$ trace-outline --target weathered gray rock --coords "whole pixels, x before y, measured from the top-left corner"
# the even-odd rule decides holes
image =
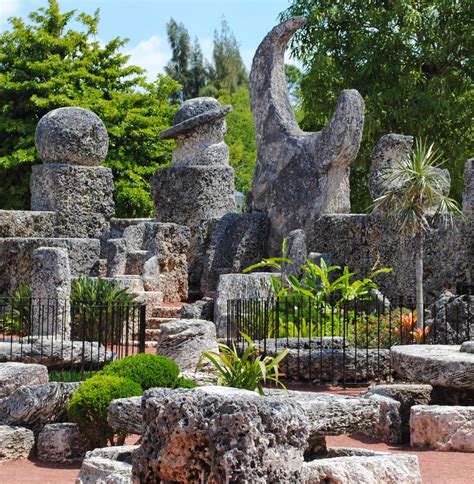
[[[91,448],[91,444],[75,423],[56,423],[45,425],[38,436],[36,453],[40,461],[56,463],[69,463],[80,462],[83,460],[86,453]]]
[[[96,484],[100,483],[109,484],[132,484],[132,456],[137,450],[139,446],[133,445],[127,446],[120,446],[95,449],[87,453],[82,465],[80,472],[76,480],[76,484]]]
[[[0,462],[15,460],[20,459],[25,459],[29,457],[33,449],[35,443],[34,434],[31,430],[21,427],[15,427],[4,425],[0,425]]]
[[[132,397],[130,398],[117,399],[112,401],[108,408],[107,420],[112,429],[118,432],[137,434],[142,434],[144,430],[141,407],[141,401],[142,397]]]
[[[217,297],[215,301],[214,316],[214,323],[215,323],[218,337],[227,337],[227,321],[228,301],[239,299],[266,299],[273,296],[273,288],[271,280],[272,275],[277,276],[279,274],[261,273],[252,273],[250,274],[224,274],[220,276],[217,291]]]
[[[400,403],[400,407],[399,411],[401,422],[401,434],[402,442],[408,442],[410,437],[410,415],[411,407],[417,405],[428,405],[431,401],[431,394],[433,389],[431,385],[415,384],[384,384],[371,387],[363,396],[379,395],[383,397],[387,397],[395,400]]]
[[[464,175],[464,181],[463,204],[462,202],[463,212],[468,220],[472,221],[474,218],[474,158],[472,158],[467,160],[465,164]]]
[[[46,366],[37,364],[28,364],[11,362],[9,363],[0,363],[0,399],[8,396],[18,388],[24,386],[48,383],[48,371]]]
[[[249,482],[256,483],[297,481],[300,477],[304,450],[308,436],[307,426],[308,422],[299,404],[270,397],[262,398],[257,393],[222,387],[202,387],[194,390],[177,390],[155,389],[146,392],[143,401],[145,431],[140,448],[134,456],[133,465],[134,479],[144,482],[168,481],[181,482]]]
[[[104,363],[113,361],[117,356],[114,352],[108,350],[102,345],[96,342],[93,342],[83,345],[82,341],[65,341],[60,338],[44,338],[35,339],[24,338],[23,343],[0,342],[0,362],[7,362],[40,363],[51,369],[68,369],[75,365],[95,363]]]
[[[374,147],[372,153],[372,162],[369,180],[369,190],[371,195],[374,200],[380,197],[389,189],[394,188],[394,183],[389,180],[388,176],[393,165],[398,161],[407,157],[413,145],[414,140],[412,136],[408,136],[390,133],[381,137]]]
[[[270,217],[270,255],[274,256],[280,253],[282,239],[293,229],[310,229],[315,220],[323,213],[350,212],[349,166],[356,157],[359,148],[364,120],[364,101],[356,90],[342,91],[332,118],[327,127],[317,133],[305,133],[299,127],[289,100],[285,76],[284,61],[285,48],[293,33],[307,22],[302,16],[287,20],[275,27],[263,40],[255,53],[249,80],[252,113],[256,129],[257,151],[257,161],[252,190],[252,211],[266,212]]]
[[[0,400],[0,424],[25,426],[35,431],[41,430],[46,424],[60,422],[65,418],[67,405],[73,393],[80,385],[80,383],[69,383],[51,382],[51,383],[21,387],[14,391],[10,396]]]
[[[112,239],[107,240],[106,246],[107,266],[107,276],[110,277],[125,275],[126,271],[127,257],[127,244],[126,239],[122,238]]]
[[[171,359],[177,363],[181,369],[195,369],[204,351],[218,351],[217,347],[215,326],[212,322],[206,320],[186,319],[188,320],[174,319],[160,325],[160,333],[156,350],[157,354],[165,356]]]
[[[191,241],[188,254],[190,285],[198,289],[203,268],[203,260],[208,241],[208,224],[211,219],[218,218],[229,212],[235,211],[234,186],[234,173],[228,162],[228,147],[223,140],[226,131],[225,116],[230,110],[230,106],[222,106],[213,98],[197,98],[186,101],[176,114],[173,127],[161,133],[164,138],[176,138],[177,146],[173,153],[173,166],[158,169],[151,181],[157,222],[170,222],[188,226],[191,230]]]
[[[422,484],[421,476],[417,456],[411,455],[374,455],[372,456],[353,456],[330,458],[317,459],[310,462],[305,462],[302,467],[302,477],[301,482],[314,483],[330,482],[336,484],[350,484],[354,483],[377,484],[384,482],[395,484]]]
[[[460,346],[452,345],[410,345],[406,346],[393,346],[390,353],[393,370],[398,378],[405,381],[428,384],[441,387],[470,390],[474,390],[474,355],[460,352]]]
[[[0,210],[0,238],[11,237],[54,237],[55,221],[57,215],[53,212],[37,212],[13,210]]]
[[[460,348],[460,352],[469,353],[474,353],[474,341],[467,341],[463,343],[462,344]]]
[[[420,405],[412,407],[410,420],[411,442],[411,447],[427,447],[443,451],[457,451],[474,452],[474,407],[470,406],[454,406]]]
[[[33,252],[32,297],[31,317],[32,321],[31,336],[58,337],[65,340],[69,340],[71,335],[71,311],[70,307],[71,281],[71,274],[67,249],[55,247],[40,247]]]
[[[214,300],[211,298],[204,298],[189,305],[186,305],[182,307],[180,314],[181,319],[203,319],[211,321],[213,320],[214,310]]]
[[[6,294],[10,293],[18,287],[20,283],[31,283],[33,270],[33,254],[34,250],[40,247],[60,247],[68,249],[70,267],[72,276],[87,275],[93,276],[97,274],[100,256],[100,243],[97,239],[33,238],[0,238],[0,294]]]
[[[428,314],[425,318],[425,324],[430,326],[430,332],[427,338],[428,342],[439,344],[459,344],[471,338],[474,333],[474,295],[455,295],[447,291],[445,291],[427,309]]]
[[[81,165],[97,165],[104,161],[108,150],[108,135],[105,126],[100,118],[94,113],[85,109],[74,107],[65,107],[51,111],[41,118],[37,126],[35,136],[35,144],[40,157],[44,163],[67,163]]]
[[[305,264],[308,256],[306,244],[306,239],[304,231],[300,228],[289,233],[287,239],[287,252],[285,256],[292,261],[292,264],[283,264],[283,272],[288,275],[293,274],[299,277],[302,273],[301,266]]]
[[[217,222],[211,237],[204,261],[203,273],[201,279],[201,290],[203,294],[214,296],[217,287],[220,275],[227,273],[240,273],[246,268],[261,261],[265,257],[269,226],[269,220],[266,215],[259,213],[248,214],[236,213],[228,213]]]
[[[115,209],[113,198],[113,192],[114,188],[112,171],[108,168],[70,165],[64,164],[33,165],[30,187],[31,193],[31,208],[35,211],[56,211],[55,237],[98,238],[107,234],[110,226],[110,218],[114,215]]]

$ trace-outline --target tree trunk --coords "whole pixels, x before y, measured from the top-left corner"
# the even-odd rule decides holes
[[[416,306],[417,320],[416,327],[423,330],[424,320],[423,281],[423,235],[421,229],[415,236],[415,261],[416,283]]]

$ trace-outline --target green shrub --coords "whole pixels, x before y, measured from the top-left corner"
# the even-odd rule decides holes
[[[182,377],[179,377],[176,383],[175,388],[182,388],[189,389],[196,388],[197,386],[197,384],[193,380]]]
[[[31,325],[32,285],[21,283],[17,289],[9,296],[9,304],[5,305],[0,305],[0,331],[9,334],[18,334],[24,336],[29,334]]]
[[[176,386],[180,370],[179,366],[171,360],[161,355],[146,354],[142,353],[133,356],[129,356],[111,363],[105,366],[101,373],[105,375],[113,375],[130,379],[141,386],[143,390],[155,387],[167,387],[172,388]]]
[[[135,302],[136,296],[123,289],[117,281],[82,276],[72,281],[71,294],[72,323],[71,328],[72,338],[89,341],[99,341],[117,345],[124,330],[123,326],[127,316],[131,317],[130,305]],[[131,319],[129,325],[134,324]]]
[[[111,375],[96,375],[91,378],[86,380],[82,384],[74,393],[68,405],[67,409],[69,420],[78,424],[90,440],[95,447],[102,447],[107,445],[107,441],[114,445],[114,432],[107,422],[107,412],[109,404],[116,399],[142,395],[143,391],[139,384],[129,379]],[[124,435],[120,435],[119,442],[123,442]]]

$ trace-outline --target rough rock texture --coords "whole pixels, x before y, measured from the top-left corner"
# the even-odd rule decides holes
[[[411,447],[428,447],[443,451],[457,451],[474,452],[474,407],[470,406],[441,406],[433,405],[429,406],[421,405],[412,407],[410,420],[411,442]]]
[[[120,446],[95,449],[86,453],[86,457],[83,462],[80,472],[76,480],[76,484],[95,484],[99,483],[114,484],[132,484],[132,456],[137,450],[139,446],[133,445]]]
[[[431,401],[431,394],[433,389],[431,385],[415,384],[385,384],[371,387],[363,396],[378,395],[396,400],[400,403],[401,433],[402,442],[409,442],[410,434],[410,415],[411,407],[417,405],[428,405]]]
[[[56,463],[66,463],[81,462],[87,451],[91,449],[91,444],[75,423],[56,423],[45,425],[38,436],[37,447],[37,456],[40,461]]]
[[[393,346],[390,353],[393,370],[400,380],[428,384],[434,386],[470,390],[474,390],[474,355],[460,352],[460,346],[450,345],[410,345],[406,346]]]
[[[235,211],[234,186],[234,172],[230,166],[177,166],[159,168],[151,180],[152,190],[157,222],[171,222],[188,226],[191,231],[191,239],[188,254],[189,273],[191,286],[195,288],[199,287],[209,235],[209,224],[212,219],[221,217],[227,213]]]
[[[201,300],[199,300],[189,305],[186,305],[182,307],[180,314],[181,319],[201,319],[212,321],[214,313],[214,300],[211,298],[204,298]]]
[[[193,390],[177,390],[155,389],[146,392],[143,401],[144,420],[146,429],[140,448],[134,456],[133,467],[134,478],[142,483],[162,481],[181,482],[247,482],[258,483],[297,482],[300,477],[304,449],[308,438],[307,419],[298,404],[269,397],[263,398],[253,392],[222,387],[203,387]]]
[[[55,247],[41,247],[33,251],[32,298],[31,316],[32,322],[31,335],[47,337],[58,337],[69,341],[71,333],[71,310],[70,306],[71,284],[71,274],[67,249]]]
[[[474,295],[454,295],[446,291],[438,297],[433,304],[426,309],[428,313],[425,317],[425,324],[430,325],[430,332],[427,339],[429,343],[444,344],[459,344],[471,338],[474,334]]]
[[[472,158],[467,160],[465,164],[464,177],[464,185],[463,202],[462,204],[463,208],[463,212],[467,218],[471,223],[474,218],[474,158]]]
[[[111,218],[115,211],[113,197],[114,183],[111,169],[103,167],[91,167],[62,164],[33,165],[30,187],[31,191],[31,207],[33,211],[56,211],[56,218],[55,231],[56,237],[83,237],[98,238],[108,233]]]
[[[399,403],[391,399],[379,396],[367,398],[345,396],[329,394],[319,394],[314,392],[292,391],[287,392],[272,389],[265,392],[272,397],[297,403],[302,407],[309,421],[308,427],[311,443],[316,438],[331,435],[337,435],[359,433],[370,435],[390,443],[398,442],[400,435]]]
[[[67,163],[81,165],[97,165],[106,159],[108,148],[108,135],[105,126],[100,118],[94,113],[85,109],[74,107],[65,107],[51,111],[42,117],[37,126],[35,136],[35,144],[40,157],[44,163]]]
[[[103,346],[96,342],[89,343],[83,346],[82,341],[64,341],[60,338],[44,338],[34,339],[25,339],[23,343],[0,342],[0,362],[9,362],[40,363],[51,369],[69,369],[75,365],[94,363],[104,364],[113,361],[117,355]]]
[[[319,459],[309,462],[305,462],[302,467],[302,478],[301,482],[314,483],[350,484],[354,483],[373,484],[385,483],[398,484],[421,484],[421,476],[417,456],[411,455],[375,455],[371,456],[353,456]]]
[[[291,260],[293,264],[284,264],[282,271],[288,275],[293,274],[300,276],[302,273],[301,266],[305,264],[308,256],[306,244],[306,239],[304,231],[300,228],[289,233],[287,239],[287,252],[285,257]]]
[[[56,216],[55,212],[37,212],[13,210],[0,210],[0,238],[11,237],[54,237],[54,232]]]
[[[307,22],[302,16],[287,20],[274,28],[263,40],[255,54],[249,79],[251,106],[256,129],[257,151],[257,161],[252,190],[252,211],[264,211],[270,216],[270,256],[279,255],[282,239],[293,229],[309,229],[321,213],[350,212],[349,166],[356,157],[360,144],[364,120],[364,101],[356,90],[342,91],[332,118],[326,128],[317,133],[305,133],[299,127],[289,100],[284,67],[284,54],[286,46],[293,33]]]
[[[76,277],[80,275],[88,275],[92,276],[97,275],[100,255],[100,242],[96,239],[76,239],[54,238],[49,239],[35,238],[0,238],[0,294],[7,294],[12,292],[22,282],[31,283],[33,268],[33,254],[34,250],[40,247],[60,247],[68,249],[71,276]]]
[[[0,400],[0,424],[15,425],[25,426],[35,431],[41,430],[45,424],[59,422],[65,417],[66,409],[68,403],[73,393],[80,385],[80,383],[68,383],[50,382],[52,383],[20,387],[8,397]]]
[[[385,193],[391,187],[387,176],[391,168],[397,161],[406,157],[409,153],[413,145],[414,137],[391,133],[381,137],[373,149],[372,154],[372,162],[369,179],[369,191],[374,201]]]
[[[463,343],[462,344],[460,348],[460,352],[469,353],[471,354],[474,353],[474,341],[467,341]]]
[[[127,260],[127,244],[126,239],[122,238],[115,239],[111,239],[107,240],[106,244],[105,253],[107,261],[107,276],[110,277],[120,276],[126,274]]]
[[[360,277],[368,275],[377,259],[381,267],[393,267],[393,273],[377,276],[380,291],[394,304],[403,296],[405,302],[415,297],[414,247],[412,238],[401,235],[399,229],[395,226],[382,214],[363,215],[359,214],[335,214],[322,216],[315,222],[311,231],[306,231],[308,250],[317,252],[330,254],[332,262],[339,265],[346,265]],[[456,219],[453,228],[439,228],[424,233],[424,285],[427,298],[439,295],[444,289],[455,290],[457,284],[469,280],[472,269],[474,249],[474,235],[469,224]],[[443,259],[443,264],[438,263]]]
[[[0,463],[2,462],[20,459],[25,459],[29,457],[33,449],[35,442],[34,434],[31,430],[21,427],[15,427],[4,425],[0,425]]]
[[[269,220],[266,215],[257,213],[250,214],[234,213],[228,213],[217,222],[212,234],[208,248],[205,256],[203,272],[201,279],[201,290],[203,294],[212,296],[216,291],[220,275],[228,273],[240,273],[246,268],[262,260],[266,255],[266,248],[269,226]]]
[[[28,364],[11,362],[9,363],[0,363],[0,399],[8,396],[18,388],[24,386],[48,383],[48,371],[46,366],[37,364]]]
[[[160,134],[166,139],[175,137],[177,145],[173,153],[173,165],[169,167],[159,168],[151,180],[153,198],[155,206],[156,220],[160,222],[170,222],[188,226],[191,230],[191,241],[188,253],[190,284],[194,289],[198,289],[203,268],[203,259],[208,241],[210,220],[221,217],[227,213],[235,211],[234,184],[234,173],[229,164],[229,150],[223,138],[226,132],[225,115],[231,110],[230,106],[222,107],[217,100],[210,98],[195,98],[185,102],[175,115],[173,127]]]
[[[194,319],[173,319],[168,322],[161,324],[156,351],[160,355],[166,356],[176,362],[181,369],[195,369],[203,352],[208,350],[217,351],[216,334],[215,326],[211,321]]]
[[[113,400],[108,408],[107,420],[110,426],[116,431],[135,434],[142,434],[144,430],[141,407],[141,401],[142,397],[132,397]]]
[[[266,299],[273,296],[273,290],[271,280],[272,275],[278,276],[278,274],[262,273],[253,273],[249,274],[224,274],[220,276],[218,285],[214,311],[214,323],[215,323],[218,337],[227,337],[227,323],[228,301],[239,299]]]
[[[347,345],[344,352],[342,338],[325,337],[321,339],[307,340],[302,341],[295,338],[289,338],[267,339],[265,351],[268,355],[275,356],[285,348],[289,348],[289,352],[281,365],[281,369],[288,379],[319,382],[338,382],[355,383],[384,377],[389,378],[392,372],[390,365],[390,359],[389,350],[381,349],[371,349],[355,348]]]

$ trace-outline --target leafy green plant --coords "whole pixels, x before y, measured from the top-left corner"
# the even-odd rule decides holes
[[[113,362],[105,366],[101,373],[104,375],[113,375],[129,379],[140,385],[143,391],[153,387],[166,387],[173,388],[179,384],[178,380],[180,369],[176,363],[169,359],[161,355],[147,354],[142,353],[124,358]]]
[[[182,377],[179,377],[176,382],[174,388],[182,388],[189,389],[196,388],[197,386],[196,382],[190,379]]]
[[[117,343],[124,330],[123,323],[127,316],[130,318],[130,307],[135,302],[136,296],[121,287],[117,281],[81,276],[72,282],[71,298],[72,319],[71,332],[72,338],[90,341],[100,341],[110,343]]]
[[[0,306],[0,331],[9,334],[19,334],[23,336],[28,334],[31,326],[31,308],[32,288],[30,284],[21,283],[17,289],[11,294],[8,305]]]
[[[105,447],[109,441],[113,446],[116,443],[120,445],[124,441],[125,435],[120,434],[116,436],[114,431],[109,425],[107,421],[107,413],[110,403],[114,400],[120,398],[125,398],[142,395],[143,391],[139,384],[129,379],[111,375],[96,375],[91,378],[86,380],[82,384],[73,394],[71,399],[68,404],[67,411],[70,421],[77,423],[90,440],[94,447]]]
[[[241,357],[233,343],[232,348],[224,344],[218,344],[219,352],[209,351],[204,352],[197,367],[200,368],[205,360],[209,361],[213,367],[213,371],[218,377],[218,384],[225,386],[249,390],[253,391],[257,389],[260,395],[264,395],[263,386],[267,381],[275,383],[286,389],[280,378],[283,374],[279,372],[279,365],[286,356],[289,350],[285,349],[275,357],[261,356],[258,348],[252,339],[244,333],[240,333],[247,343],[247,346]]]

